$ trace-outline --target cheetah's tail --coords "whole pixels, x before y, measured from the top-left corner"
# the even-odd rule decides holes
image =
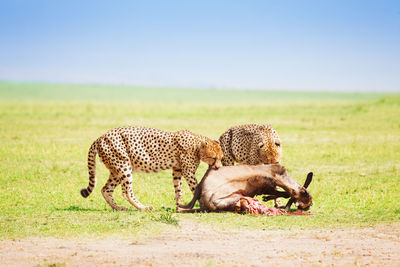
[[[96,159],[97,149],[96,142],[94,142],[91,146],[88,153],[88,164],[89,180],[89,184],[87,188],[83,188],[80,192],[83,197],[85,198],[89,196],[92,192],[96,184],[96,176],[95,178],[96,170]]]

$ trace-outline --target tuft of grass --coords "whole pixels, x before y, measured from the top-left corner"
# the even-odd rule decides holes
[[[176,214],[172,211],[173,210],[169,208],[164,212],[159,214],[152,217],[153,222],[154,221],[172,225],[177,226],[179,225],[179,222],[177,218],[176,219]]]
[[[242,91],[194,90],[122,87],[0,83],[0,230],[0,239],[18,238],[29,236],[78,237],[96,237],[104,235],[143,236],[154,235],[172,229],[183,220],[189,219],[208,226],[231,230],[262,229],[302,229],[326,227],[356,227],[387,223],[396,223],[400,221],[399,205],[400,201],[400,163],[399,159],[400,143],[400,95],[366,94]],[[124,125],[143,125],[171,131],[186,129],[216,139],[229,127],[247,123],[270,124],[279,132],[283,146],[283,163],[294,178],[302,184],[308,172],[314,171],[313,181],[309,187],[314,203],[311,209],[314,216],[281,216],[275,217],[243,215],[224,213],[176,214],[171,170],[151,174],[134,173],[133,189],[136,197],[144,204],[154,206],[154,211],[141,212],[130,206],[122,196],[119,186],[114,193],[117,204],[129,207],[129,211],[121,212],[113,211],[104,200],[100,192],[108,177],[108,171],[97,159],[97,187],[87,199],[81,198],[80,189],[88,185],[87,152],[92,142],[109,129]],[[192,193],[183,181],[183,195],[185,203],[191,200]],[[207,167],[203,162],[196,173],[198,180],[202,177]]]

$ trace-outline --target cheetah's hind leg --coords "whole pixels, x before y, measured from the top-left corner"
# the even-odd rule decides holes
[[[119,183],[119,179],[114,175],[111,172],[108,180],[104,187],[102,188],[101,192],[103,196],[106,201],[114,210],[123,211],[127,210],[129,209],[123,206],[119,206],[115,201],[113,197],[113,194],[114,190]]]
[[[128,164],[128,166],[121,168],[121,173],[120,171],[119,176],[121,183],[123,196],[129,201],[129,203],[135,207],[140,210],[151,210],[154,208],[151,206],[147,206],[143,205],[140,201],[135,198],[132,188],[132,176],[131,171],[132,173],[132,169]]]

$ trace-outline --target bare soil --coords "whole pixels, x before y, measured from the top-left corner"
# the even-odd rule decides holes
[[[292,266],[296,265],[307,266],[324,266],[328,265],[345,266],[400,266],[400,224],[382,225],[371,228],[353,229],[319,229],[303,231],[274,230],[256,231],[217,231],[190,221],[186,221],[181,223],[179,228],[175,231],[141,241],[132,238],[80,239],[33,238],[25,239],[0,241],[0,266],[154,266],[274,266]]]

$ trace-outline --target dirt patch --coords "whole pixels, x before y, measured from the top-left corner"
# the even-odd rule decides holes
[[[336,229],[332,230],[320,229],[303,232],[283,231],[260,231],[236,232],[216,231],[189,221],[184,221],[176,231],[154,238],[143,241],[137,241],[128,238],[86,239],[78,239],[72,240],[49,238],[33,238],[0,242],[0,266],[34,266],[40,264],[49,264],[60,263],[60,265],[73,266],[196,266],[218,265],[225,266],[267,266],[272,265],[287,266],[300,265],[304,266],[311,265],[391,265],[400,265],[400,225],[377,226],[373,228],[353,229]]]

